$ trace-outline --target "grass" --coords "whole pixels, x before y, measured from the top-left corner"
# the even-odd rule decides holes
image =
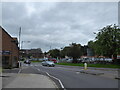
[[[92,67],[105,68],[120,68],[120,65],[110,64],[87,64],[88,67]],[[56,64],[61,65],[74,66],[79,66],[84,67],[84,64],[82,63],[58,63]]]

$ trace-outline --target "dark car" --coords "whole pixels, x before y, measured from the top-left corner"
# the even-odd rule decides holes
[[[42,64],[44,66],[53,66],[54,68],[55,65],[53,61],[43,61]]]
[[[25,60],[24,63],[27,64],[31,64],[31,61],[29,60]]]

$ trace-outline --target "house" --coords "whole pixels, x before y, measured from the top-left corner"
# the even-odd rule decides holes
[[[42,52],[41,48],[36,48],[38,49],[21,49],[20,51],[20,55],[21,59],[26,58],[26,59],[29,58],[30,59],[31,58],[40,59],[38,58],[43,58],[44,56]]]

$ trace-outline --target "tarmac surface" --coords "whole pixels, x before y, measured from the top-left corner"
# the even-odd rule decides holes
[[[119,69],[103,68],[96,68],[88,67],[87,71],[86,69],[85,71],[83,67],[72,66],[56,65],[56,67],[54,68],[50,67],[52,68],[46,67],[41,67],[39,64],[35,63],[36,64],[31,64],[31,66],[22,66],[23,71],[19,70],[22,68],[15,68],[11,70],[9,69],[4,70],[4,72],[2,74],[2,88],[50,88],[57,89],[58,87],[54,81],[55,80],[53,80],[47,76],[46,75],[42,75],[39,71],[39,74],[37,68],[35,71],[35,67],[32,71],[33,66],[34,67],[40,66],[40,70],[47,70],[50,74],[49,70],[53,70],[55,69],[60,70],[64,70],[68,72],[68,71],[72,71],[76,72],[76,74],[80,75],[79,73],[87,75],[94,75],[99,77],[103,77],[112,79],[116,79],[120,80],[119,73],[118,74],[119,70]],[[29,67],[30,69],[27,68]]]

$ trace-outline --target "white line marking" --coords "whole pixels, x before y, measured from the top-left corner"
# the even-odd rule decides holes
[[[47,75],[59,81],[60,84],[63,89],[64,87],[64,90],[66,90],[63,85],[60,79],[57,78],[51,75],[47,72],[45,72]],[[41,70],[37,68],[36,68],[39,72]]]
[[[37,68],[38,72],[39,71],[41,70]]]
[[[20,73],[22,69],[20,69],[18,73],[19,74]]]
[[[53,76],[46,72],[48,76],[49,76],[59,81],[60,84],[63,89],[64,87],[64,90],[66,90],[63,85],[60,79],[57,78]]]

